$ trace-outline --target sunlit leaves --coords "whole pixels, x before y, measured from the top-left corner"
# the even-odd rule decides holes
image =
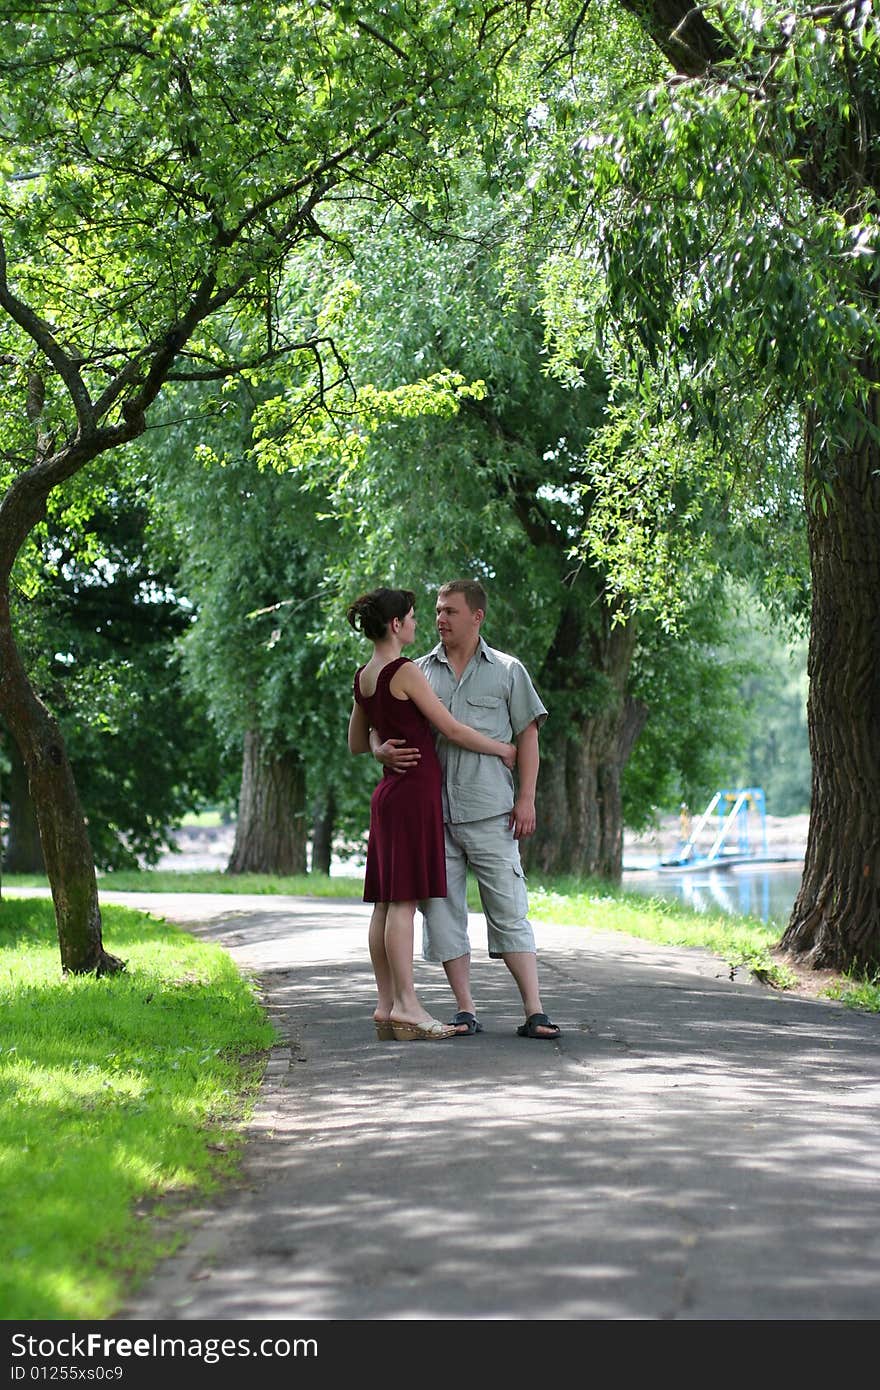
[[[839,454],[875,434],[874,370],[863,368],[878,356],[876,239],[880,177],[880,71],[876,62],[877,7],[855,0],[837,8],[722,2],[699,11],[719,36],[718,60],[694,78],[664,69],[612,94],[601,110],[581,96],[574,138],[549,146],[535,181],[557,213],[559,236],[542,270],[543,308],[550,330],[551,369],[573,383],[591,343],[598,342],[636,446],[599,471],[593,539],[614,580],[651,603],[662,600],[662,569],[688,574],[646,542],[641,510],[665,505],[679,508],[685,536],[698,523],[742,563],[752,561],[774,594],[802,608],[808,581],[796,513],[802,504],[804,450],[798,422],[808,410],[811,423],[807,501],[810,510],[831,507]],[[723,483],[705,464],[712,457],[725,462]],[[656,18],[654,5],[626,8]],[[701,493],[708,516],[690,508]],[[698,559],[702,541],[679,557]],[[642,452],[644,476],[632,465]]]
[[[228,297],[263,309],[271,328],[272,306],[261,286],[303,242],[324,236],[320,208],[329,195],[443,207],[447,198],[448,157],[460,146],[498,143],[503,64],[517,50],[533,20],[532,7],[514,0],[495,6],[463,0],[426,6],[239,3],[235,0],[177,0],[172,3],[61,0],[51,7],[21,2],[0,41],[0,226],[7,244],[10,284],[56,331],[66,349],[80,355],[85,383],[95,397],[127,365],[149,360],[181,319],[210,315]],[[55,378],[49,380],[50,409],[66,409]],[[555,12],[569,8],[562,0],[541,15],[550,32]]]
[[[871,125],[880,89],[876,64],[866,55],[863,37],[878,24],[866,5],[843,6],[838,17],[769,4],[761,8],[721,5],[716,9],[727,34],[737,35],[737,57],[700,79],[656,84],[634,105],[628,103],[592,125],[579,142],[585,175],[594,194],[606,282],[596,316],[686,387],[694,371],[706,371],[701,401],[709,427],[718,430],[731,403],[746,394],[756,379],[773,383],[780,402],[819,400],[829,420],[865,403],[865,388],[851,364],[880,346],[875,308],[876,176],[872,160],[879,132]]]

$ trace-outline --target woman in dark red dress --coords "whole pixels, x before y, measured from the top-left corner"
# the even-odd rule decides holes
[[[373,657],[355,674],[353,706],[348,733],[349,748],[355,753],[369,752],[369,729],[376,728],[383,741],[395,737],[420,750],[420,762],[402,774],[386,769],[372,797],[364,899],[375,904],[369,928],[369,945],[379,996],[374,1017],[379,1038],[400,1040],[441,1039],[456,1036],[455,1029],[432,1018],[418,1000],[413,981],[413,938],[415,909],[419,900],[447,895],[440,769],[431,726],[457,744],[477,752],[501,757],[511,769],[516,759],[516,745],[496,741],[455,720],[430,687],[420,669],[400,653],[415,637],[414,595],[411,591],[382,588],[359,597],[348,610],[348,621],[374,643]]]

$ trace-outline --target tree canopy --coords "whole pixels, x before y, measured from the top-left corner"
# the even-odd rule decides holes
[[[0,381],[3,393],[5,495],[0,503],[0,704],[28,767],[57,914],[66,969],[117,969],[103,951],[90,847],[61,733],[29,684],[10,630],[6,588],[11,569],[32,528],[44,517],[50,495],[96,457],[139,436],[164,384],[173,378],[207,379],[256,370],[278,354],[319,370],[318,402],[332,345],[296,308],[279,322],[277,279],[293,249],[328,236],[320,217],[333,198],[350,198],[381,211],[390,203],[443,205],[449,153],[478,129],[491,141],[504,130],[504,60],[528,38],[535,52],[552,52],[568,6],[521,3],[409,5],[323,3],[283,6],[233,0],[100,0],[86,8],[72,0],[51,7],[20,0],[10,13],[0,48]]]
[[[877,213],[880,194],[880,24],[873,5],[861,0],[830,6],[770,3],[756,8],[720,1],[696,10],[683,0],[620,0],[669,64],[656,80],[626,90],[601,113],[587,103],[577,132],[555,137],[540,179],[544,200],[558,208],[569,229],[557,280],[566,286],[557,321],[563,333],[596,335],[633,366],[628,378],[660,405],[659,417],[686,438],[707,437],[732,464],[727,505],[759,525],[786,516],[798,473],[802,479],[810,570],[809,730],[812,761],[811,818],[804,879],[783,944],[818,967],[876,966],[880,959],[877,824],[880,813],[880,731],[876,718],[880,573],[880,433],[878,429]],[[659,469],[661,484],[673,506],[675,470]]]
[[[540,819],[547,829],[533,844],[544,868],[619,871],[622,804],[606,790],[601,811],[591,798],[589,768],[562,777],[567,761],[584,756],[618,781],[633,744],[620,753],[618,721],[637,729],[648,714],[644,762],[654,776],[654,789],[703,787],[717,776],[715,759],[731,752],[739,734],[719,710],[731,699],[730,672],[713,675],[725,607],[716,576],[703,557],[689,553],[685,523],[656,511],[645,540],[666,555],[666,583],[673,547],[694,584],[687,619],[693,633],[650,632],[620,610],[595,543],[584,539],[600,499],[596,463],[600,438],[609,480],[620,476],[631,441],[618,429],[615,460],[608,414],[609,381],[595,350],[583,359],[577,390],[547,374],[539,306],[524,277],[513,292],[499,256],[510,234],[511,213],[503,199],[473,191],[450,236],[419,233],[392,218],[344,267],[345,296],[334,337],[345,351],[352,401],[368,382],[371,400],[391,383],[448,376],[468,384],[446,411],[428,396],[424,412],[391,414],[372,432],[337,438],[332,421],[309,435],[307,448],[284,431],[284,402],[274,398],[255,414],[259,457],[281,469],[293,461],[304,488],[319,488],[320,504],[333,518],[335,544],[325,563],[332,629],[356,589],[390,581],[417,589],[421,650],[434,644],[432,612],[435,588],[455,574],[479,575],[490,592],[486,639],[526,660],[552,712],[543,739]],[[645,772],[629,777],[629,818],[642,823],[656,804]],[[578,815],[579,831],[560,834],[565,782],[589,811]],[[643,639],[638,688],[630,682],[629,661]],[[608,819],[607,856],[598,827]]]
[[[167,383],[239,380],[259,402],[257,453],[264,464],[309,466],[343,524],[364,538],[373,517],[376,557],[400,532],[383,524],[373,472],[414,429],[430,449],[437,418],[462,422],[442,468],[467,500],[436,537],[473,535],[474,547],[426,555],[424,583],[456,552],[504,575],[517,565],[511,545],[487,562],[475,526],[524,541],[560,581],[552,604],[532,585],[532,640],[553,632],[548,677],[570,713],[591,720],[610,691],[600,742],[617,753],[597,805],[619,797],[619,761],[638,731],[640,712],[626,689],[640,603],[674,624],[688,588],[739,552],[746,562],[768,544],[776,594],[795,603],[805,595],[795,503],[802,468],[812,573],[811,710],[814,786],[808,870],[789,940],[822,964],[880,959],[876,787],[880,786],[880,734],[871,719],[880,625],[880,481],[875,246],[880,134],[877,19],[866,0],[748,9],[725,0],[698,10],[681,0],[418,5],[127,0],[45,6],[19,0],[0,44],[0,372],[5,494],[0,502],[0,708],[23,753],[37,806],[67,968],[114,968],[102,952],[90,849],[60,731],[28,682],[9,622],[9,574],[27,582],[27,538],[48,512],[74,505],[85,465],[144,433]],[[401,334],[369,342],[370,378],[354,396],[342,344],[357,278],[338,274],[398,208],[431,237],[470,235],[455,207],[505,187],[514,226],[531,210],[533,236],[509,235],[509,318],[482,347],[488,371],[468,349],[473,323],[445,302],[452,342],[425,340],[417,372],[400,367]],[[525,331],[535,303],[515,289],[539,265],[557,382],[544,375],[539,336]],[[581,781],[599,780],[596,726],[584,743]],[[593,586],[589,611],[574,613],[572,571]],[[236,506],[234,469],[225,502],[236,521],[262,508]],[[516,344],[531,342],[525,399]],[[336,435],[334,481],[318,466]],[[368,455],[366,439],[383,425],[381,451]],[[582,677],[570,690],[561,675],[575,664]],[[405,481],[385,494],[404,508]],[[415,465],[435,485],[427,452]],[[375,282],[398,294],[376,263]]]

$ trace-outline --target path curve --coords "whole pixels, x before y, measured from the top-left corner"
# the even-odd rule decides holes
[[[173,1217],[188,1237],[120,1313],[122,1320],[281,1319],[359,1320],[874,1319],[880,1315],[880,1026],[876,1017],[727,979],[721,962],[702,951],[659,947],[620,935],[537,925],[545,1003],[565,1031],[558,1044],[520,1040],[513,988],[503,964],[486,960],[483,918],[473,917],[475,991],[486,1032],[443,1044],[378,1043],[371,1030],[372,984],[366,949],[367,908],[360,904],[288,898],[106,893],[102,899],[147,908],[226,948],[243,971],[254,973],[285,1040],[272,1053],[245,1149],[243,1182],[216,1199]],[[420,964],[418,982],[428,1006],[445,1017],[449,1002],[441,970]]]

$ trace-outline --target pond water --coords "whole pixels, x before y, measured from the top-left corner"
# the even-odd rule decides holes
[[[747,914],[785,927],[799,887],[803,869],[802,861],[789,864],[743,865],[686,872],[626,868],[623,874],[623,885],[633,891],[682,901],[702,911],[722,911],[736,915]]]

